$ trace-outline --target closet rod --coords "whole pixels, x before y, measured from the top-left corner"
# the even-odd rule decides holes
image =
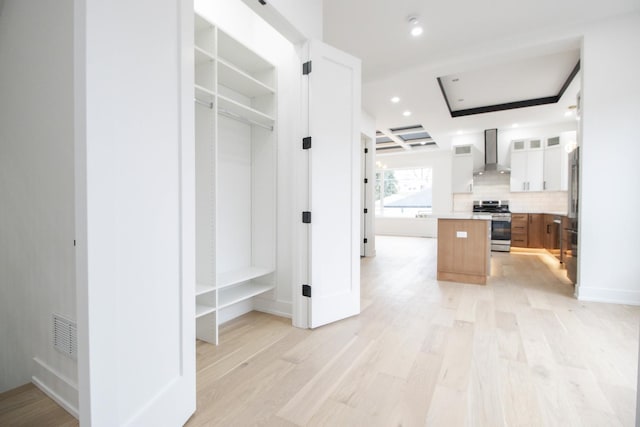
[[[212,109],[213,109],[213,102],[208,102],[201,100],[196,97],[194,97],[194,101],[199,104],[209,108]]]
[[[223,108],[219,108],[218,113],[226,117],[242,122],[246,124],[255,125],[266,129],[273,132],[273,126],[266,125],[262,123],[255,121],[233,112]],[[195,102],[211,109],[213,109],[213,102],[209,102],[201,100],[197,97],[193,97]]]
[[[218,113],[226,117],[237,120],[244,123],[261,127],[271,131],[273,131],[273,126],[266,125],[262,123],[255,121],[230,111],[223,108],[219,108]]]

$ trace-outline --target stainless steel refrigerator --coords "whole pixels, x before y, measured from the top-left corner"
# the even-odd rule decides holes
[[[563,243],[563,258],[566,266],[568,278],[575,284],[577,280],[578,234],[578,228],[579,190],[580,152],[580,147],[576,147],[569,155],[568,165],[569,179],[568,203],[569,205],[568,218],[569,220],[564,234],[567,237]]]

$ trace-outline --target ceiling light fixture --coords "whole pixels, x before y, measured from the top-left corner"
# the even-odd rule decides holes
[[[423,32],[423,27],[419,24],[418,17],[417,15],[412,15],[407,18],[408,22],[410,25],[410,32],[412,36],[416,37],[420,36]]]
[[[397,96],[395,96],[390,99],[390,101],[393,103],[398,103],[400,100],[401,99]]]
[[[512,128],[517,128],[519,126],[518,123],[513,123],[512,126]]]
[[[411,114],[411,111],[407,111],[409,110],[403,112],[403,116],[407,117],[411,116],[412,112]]]

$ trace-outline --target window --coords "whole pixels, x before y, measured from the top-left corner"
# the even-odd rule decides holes
[[[415,218],[432,213],[432,168],[413,168],[411,169],[380,169],[376,171],[376,215],[387,217],[402,217]]]

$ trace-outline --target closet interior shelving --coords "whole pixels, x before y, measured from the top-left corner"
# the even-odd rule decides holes
[[[219,325],[251,308],[251,299],[259,295],[264,296],[275,289],[276,253],[276,101],[276,67],[256,53],[196,13],[194,41],[196,141],[196,332],[198,339],[217,344]]]

